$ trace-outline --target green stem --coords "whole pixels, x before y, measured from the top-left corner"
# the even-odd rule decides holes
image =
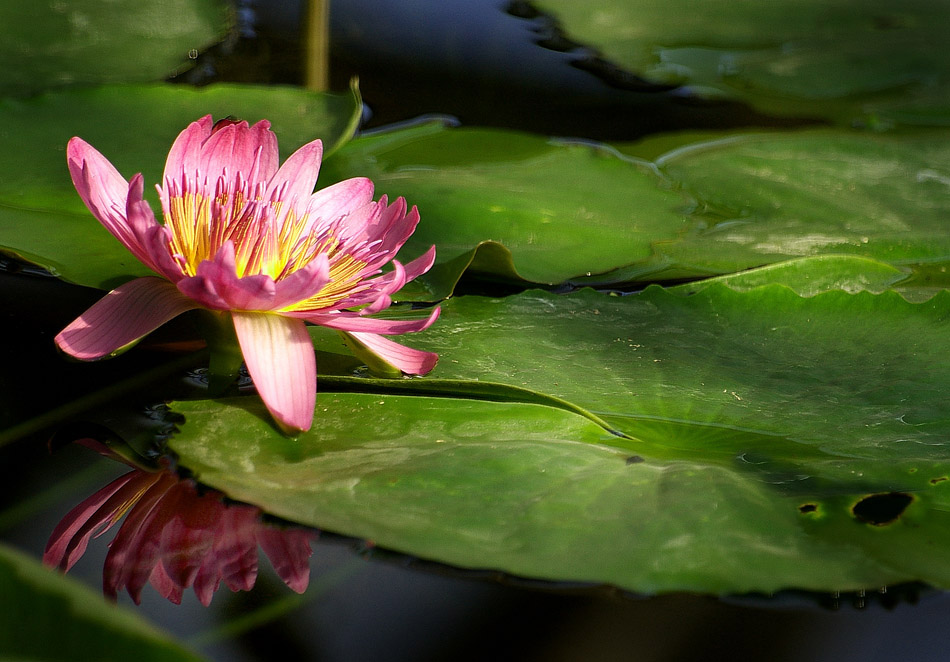
[[[304,88],[315,91],[324,91],[328,89],[329,83],[329,6],[330,0],[309,0],[306,4],[304,35],[305,75]]]
[[[208,374],[209,380],[208,396],[212,398],[224,395],[236,380],[243,362],[243,357],[230,313],[205,310],[201,310],[198,319],[199,331],[206,340],[210,354]]]

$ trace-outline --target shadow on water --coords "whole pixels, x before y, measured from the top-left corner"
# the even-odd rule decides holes
[[[600,140],[628,141],[662,131],[747,127],[787,128],[817,123],[811,120],[764,115],[737,101],[703,99],[685,87],[652,83],[614,65],[590,49],[565,37],[554,19],[521,0],[431,0],[399,3],[374,0],[350,0],[331,4],[331,90],[345,90],[352,76],[359,76],[362,95],[372,113],[364,128],[378,127],[433,113],[453,115],[465,125],[489,126]],[[302,80],[299,28],[302,3],[298,0],[257,3],[244,1],[232,39],[200,57],[195,70],[179,78],[184,82],[239,81],[297,84]]]

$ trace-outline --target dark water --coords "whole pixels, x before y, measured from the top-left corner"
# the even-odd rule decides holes
[[[620,71],[591,50],[568,40],[554,21],[520,0],[337,0],[331,3],[331,89],[345,91],[352,76],[359,76],[362,95],[371,112],[364,128],[372,128],[431,114],[448,114],[468,125],[505,127],[545,134],[604,140],[630,140],[661,131],[752,126],[783,127],[814,123],[806,119],[794,120],[763,115],[738,102],[702,100],[687,88],[653,84]],[[188,78],[194,81],[225,80],[299,84],[302,80],[300,25],[301,1],[250,2],[243,0],[235,40],[199,59],[199,68]]]
[[[359,543],[324,538],[314,549],[311,588],[301,601],[269,573],[250,594],[217,593],[211,609],[203,609],[189,592],[182,606],[170,605],[148,587],[140,612],[161,626],[220,660],[283,660],[502,660],[807,660],[821,662],[947,659],[944,630],[950,621],[950,597],[941,593],[894,592],[864,596],[786,596],[724,600],[688,594],[639,599],[604,589],[576,589],[452,571],[401,557],[359,553]],[[332,5],[331,86],[341,91],[356,73],[371,113],[368,128],[434,113],[450,114],[466,125],[496,126],[595,139],[627,140],[664,130],[788,124],[736,104],[701,102],[684,89],[653,86],[613,71],[592,53],[563,39],[551,22],[523,3],[453,0],[402,1],[336,0]],[[15,512],[0,523],[4,538],[38,556],[57,520],[74,504],[123,470],[77,447],[46,454],[43,431],[12,447],[0,449],[0,469]],[[198,69],[184,79],[287,83],[300,82],[299,5],[294,2],[243,2],[238,3],[240,23],[231,42],[200,58]],[[28,352],[56,362],[51,336],[85,306],[88,293],[55,285],[66,301],[45,318],[17,313],[15,302],[6,302],[6,340],[45,344]],[[42,365],[25,376],[24,408],[37,393],[65,402],[85,390],[78,378],[45,386]],[[235,618],[277,604],[292,607],[287,614],[234,638],[215,629]],[[93,586],[99,586],[106,541],[99,540],[73,572]],[[39,276],[0,273],[1,279],[21,279],[9,291],[23,292],[24,279],[40,290],[51,285]],[[109,383],[111,366],[104,365],[88,379]]]

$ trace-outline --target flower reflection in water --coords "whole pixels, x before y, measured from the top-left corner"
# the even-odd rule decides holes
[[[233,591],[248,590],[254,586],[258,571],[258,545],[263,549],[278,574],[292,590],[302,593],[308,585],[311,544],[317,533],[307,529],[282,527],[262,521],[260,509],[250,505],[227,503],[220,492],[198,488],[194,481],[180,478],[166,468],[153,472],[135,468],[88,498],[68,513],[53,531],[44,554],[45,564],[68,571],[84,553],[91,538],[101,536],[126,516],[110,546],[103,571],[103,592],[113,599],[124,588],[138,605],[144,585],[150,582],[159,593],[178,605],[186,589],[192,586],[201,604],[208,605],[222,581]],[[91,440],[81,440],[84,444],[115,458],[105,447]]]

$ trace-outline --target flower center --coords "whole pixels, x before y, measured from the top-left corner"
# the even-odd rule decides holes
[[[328,223],[315,222],[304,213],[299,215],[295,200],[285,200],[280,187],[267,196],[263,182],[251,187],[240,173],[231,178],[226,171],[216,182],[214,196],[205,195],[201,190],[211,188],[198,186],[186,176],[178,181],[166,181],[167,203],[164,213],[165,224],[171,232],[171,250],[185,275],[194,277],[201,262],[212,259],[227,241],[231,241],[235,249],[235,271],[239,278],[262,274],[279,281],[308,264],[320,254],[326,254],[329,263],[330,281],[321,290],[305,300],[292,305],[288,309],[323,308],[365,288],[360,285],[362,269],[368,264],[341,245],[338,220]]]

